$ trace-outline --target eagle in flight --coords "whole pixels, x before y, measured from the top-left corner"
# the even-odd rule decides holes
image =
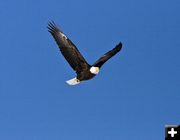
[[[76,72],[77,76],[74,78],[67,81],[66,82],[70,85],[74,85],[78,84],[82,81],[88,80],[91,79],[98,74],[100,69],[105,62],[120,51],[122,47],[122,43],[121,42],[118,44],[111,50],[106,53],[102,56],[93,64],[92,65],[88,64],[88,63],[82,55],[77,48],[67,36],[60,30],[56,24],[52,21],[53,22],[49,22],[47,27],[49,32],[50,32],[57,44],[62,54],[74,71]]]

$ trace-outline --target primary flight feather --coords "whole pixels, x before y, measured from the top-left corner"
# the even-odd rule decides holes
[[[48,30],[51,34],[55,40],[62,54],[69,64],[73,69],[76,73],[78,75],[74,78],[70,80],[66,81],[69,85],[74,85],[78,84],[82,81],[91,79],[92,78],[99,73],[99,71],[102,65],[113,56],[120,51],[122,47],[122,43],[121,42],[115,46],[116,47],[106,53],[101,57],[92,65],[88,64],[84,57],[82,55],[77,48],[71,41],[58,27],[54,22],[49,22],[48,25]]]

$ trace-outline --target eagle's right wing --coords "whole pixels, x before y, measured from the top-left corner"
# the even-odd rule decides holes
[[[66,37],[62,31],[58,28],[54,22],[49,22],[48,26],[48,30],[51,34],[55,40],[57,44],[58,45],[61,52],[65,58],[68,62],[71,67],[77,72],[75,73],[79,73],[85,69],[87,69],[89,65],[81,54],[77,48],[71,41],[68,37]]]
[[[112,57],[122,49],[122,43],[121,42],[117,45],[116,46],[116,47],[106,53],[96,61],[93,65],[93,66],[98,67],[100,68],[102,65]]]

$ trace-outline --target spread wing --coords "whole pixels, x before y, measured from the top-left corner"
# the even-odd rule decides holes
[[[79,73],[83,71],[83,70],[88,68],[89,66],[89,65],[81,54],[77,48],[71,41],[68,37],[66,37],[62,31],[58,28],[54,22],[49,22],[48,25],[48,30],[51,34],[55,40],[62,54],[68,62],[71,67],[77,72],[75,73]]]
[[[122,49],[122,43],[121,42],[117,45],[116,46],[116,47],[106,53],[96,61],[93,65],[94,66],[99,67],[99,68],[107,61],[116,54]]]

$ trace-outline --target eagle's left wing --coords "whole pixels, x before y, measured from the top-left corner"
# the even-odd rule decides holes
[[[61,52],[64,57],[68,62],[71,67],[77,72],[75,73],[79,73],[86,69],[88,69],[89,65],[81,54],[77,48],[71,41],[68,37],[66,37],[62,31],[58,28],[54,22],[49,22],[48,26],[48,30],[51,34],[55,40],[57,44],[58,45]]]

